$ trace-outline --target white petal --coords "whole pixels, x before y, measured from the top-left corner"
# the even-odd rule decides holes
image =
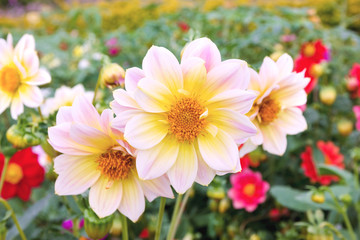
[[[293,60],[289,55],[285,53],[286,54],[281,55],[277,61],[276,62],[277,67],[278,65],[279,73],[279,79],[282,79],[288,76],[293,70],[294,65]]]
[[[215,176],[215,171],[209,167],[203,159],[199,151],[200,150],[197,150],[198,168],[197,176],[196,178],[196,182],[202,185],[204,185],[206,186],[210,184]]]
[[[100,119],[100,115],[99,114],[93,105],[88,100],[85,96],[81,95],[82,96],[77,96],[74,101],[72,107],[72,115],[75,122],[83,123],[83,124],[99,129],[101,129]]]
[[[98,181],[90,188],[89,197],[89,202],[90,206],[99,217],[102,218],[110,215],[115,212],[120,204],[122,196],[122,185],[121,181],[114,181],[111,186],[112,187],[107,187],[109,181],[110,180],[103,176],[98,179]]]
[[[174,187],[175,191],[181,194],[185,193],[193,184],[197,175],[198,167],[198,162],[196,152],[194,147],[192,143],[184,142],[180,144],[178,157],[175,163],[172,167],[167,173],[170,180],[172,186]]]
[[[20,98],[19,92],[17,92],[13,95],[10,110],[12,118],[16,120],[19,115],[24,112],[24,107],[22,102]]]
[[[137,89],[137,85],[140,80],[141,79],[145,77],[145,75],[143,71],[140,68],[134,67],[126,70],[125,79],[125,87],[127,92],[132,93]]]
[[[291,107],[293,108],[288,108],[284,110],[279,114],[278,119],[276,119],[276,124],[274,121],[274,125],[275,124],[281,128],[284,133],[293,135],[305,131],[307,128],[307,124],[305,118],[303,117],[301,109],[300,109],[296,107]]]
[[[32,86],[24,84],[21,84],[18,90],[20,95],[21,101],[27,106],[33,108],[40,106],[43,101],[43,96],[41,90],[36,86]]]
[[[267,151],[272,154],[281,156],[285,153],[287,145],[286,134],[281,131],[276,125],[270,124],[268,125],[261,125],[261,129],[263,137],[263,149]]]
[[[11,97],[5,93],[3,93],[0,89],[0,114],[4,112],[5,109],[9,107],[11,101]]]
[[[134,177],[130,177],[122,181],[123,189],[123,194],[121,202],[120,201],[119,211],[131,220],[131,221],[136,222],[145,210],[145,200],[143,191],[141,186],[137,179]]]
[[[49,73],[46,69],[40,68],[40,69],[35,75],[30,77],[26,79],[26,84],[31,85],[43,85],[51,82],[51,77]]]

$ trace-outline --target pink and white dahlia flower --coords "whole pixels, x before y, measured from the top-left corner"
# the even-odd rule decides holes
[[[117,209],[123,214],[133,221],[136,221],[144,211],[145,207],[145,203],[144,194],[150,202],[158,196],[172,198],[173,196],[169,181],[165,175],[152,180],[140,180],[135,167],[136,163],[136,151],[123,140],[123,133],[110,127],[113,119],[113,112],[107,108],[100,116],[97,111],[85,96],[79,96],[75,100],[72,106],[61,107],[57,115],[56,126],[49,128],[49,141],[56,151],[64,153],[54,159],[54,170],[59,175],[55,184],[55,192],[59,195],[76,195],[84,192],[90,187],[89,198],[90,206],[99,217],[105,217],[112,214]]]
[[[39,68],[39,59],[35,47],[35,41],[33,35],[26,34],[20,39],[15,48],[13,48],[12,34],[8,34],[6,42],[4,39],[0,39],[0,115],[8,107],[11,105],[10,109],[12,118],[15,119],[24,111],[24,105],[33,108],[38,107],[43,101],[43,96],[38,86],[49,83],[51,80],[49,73],[44,69]]]
[[[136,68],[128,69],[125,76],[125,85],[126,91],[121,89],[114,92],[115,101],[110,104],[117,116],[112,125],[119,129],[124,129],[125,139],[134,147],[138,149],[136,165],[140,179],[153,179],[166,173],[172,185],[178,193],[183,193],[193,185],[194,181],[204,185],[209,184],[216,174],[222,174],[241,171],[237,146],[256,134],[256,128],[245,114],[250,110],[256,95],[245,90],[249,86],[250,74],[246,61],[232,59],[221,62],[220,52],[214,43],[207,38],[200,38],[188,44],[182,54],[181,64],[171,52],[164,48],[154,46],[149,49],[143,61],[142,69]]]
[[[286,134],[292,135],[297,134],[307,129],[307,124],[302,112],[298,106],[304,105],[307,100],[307,95],[304,89],[309,82],[309,78],[304,78],[304,72],[298,73],[293,72],[293,60],[288,54],[284,54],[275,62],[267,56],[264,60],[258,74],[251,68],[251,79],[249,89],[256,91],[259,93],[250,112],[248,114],[258,130],[258,134],[252,137],[244,144],[240,150],[240,156],[244,156],[247,153],[253,150],[259,145],[263,145],[264,150],[276,155],[283,155],[287,145]]]

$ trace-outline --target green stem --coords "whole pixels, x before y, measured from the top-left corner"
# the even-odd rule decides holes
[[[44,118],[40,107],[36,108],[38,109],[39,115],[42,122],[44,121]]]
[[[121,214],[121,218],[122,232],[122,239],[124,240],[128,240],[128,233],[127,220],[125,215]]]
[[[72,228],[73,232],[73,235],[78,238],[80,236],[79,233],[79,222],[78,218],[75,218],[71,221],[73,221],[73,230]]]
[[[5,179],[7,169],[10,159],[11,158],[7,157],[6,156],[3,168],[1,175],[0,184],[0,194],[1,196],[2,189]]]
[[[354,167],[353,165],[354,169],[354,174],[355,184],[355,188],[357,188],[358,190],[359,186],[359,174],[358,165],[356,161],[357,160],[352,161],[354,162]]]
[[[328,192],[329,192],[332,198],[333,199],[338,210],[342,215],[344,219],[345,224],[350,235],[351,240],[357,240],[357,238],[355,234],[352,226],[350,221],[348,217],[347,210],[342,207],[338,201],[336,197],[330,188],[328,188]]]
[[[175,229],[175,224],[177,217],[179,211],[180,205],[182,198],[183,195],[182,194],[178,194],[173,213],[169,230],[167,237],[167,240],[172,240],[172,238],[171,238],[174,233],[173,233]]]
[[[22,240],[26,240],[27,239],[20,225],[12,208],[5,199],[1,198],[0,197],[0,201],[6,208],[8,210],[11,212],[11,216],[17,228],[19,233]]]
[[[154,240],[158,240],[160,239],[161,231],[162,221],[164,213],[165,208],[166,198],[162,197],[161,198],[159,209],[159,212],[157,222],[155,236]]]
[[[100,80],[101,74],[100,74],[95,87],[94,94],[92,102],[93,106],[95,103],[95,102],[97,94],[100,84]]]
[[[178,213],[178,215],[176,219],[175,224],[174,230],[172,235],[171,238],[172,239],[174,238],[178,227],[179,226],[182,215],[185,209],[185,207],[189,198],[190,194],[192,190],[192,188],[190,188],[185,194],[184,198],[181,204],[180,209]]]

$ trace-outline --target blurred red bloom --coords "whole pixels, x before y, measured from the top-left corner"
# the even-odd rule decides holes
[[[108,54],[111,56],[115,56],[119,54],[121,50],[121,47],[119,46],[117,38],[114,37],[106,41],[105,45],[108,49]]]
[[[301,48],[300,52],[300,56],[295,60],[295,64],[294,69],[297,72],[301,72],[305,69],[305,77],[309,77],[311,80],[304,90],[309,94],[317,84],[317,79],[321,74],[321,68],[320,63],[324,61],[330,61],[330,52],[328,48],[323,44],[321,40],[316,40],[318,41],[304,43]]]
[[[360,130],[360,106],[354,106],[353,109],[353,111],[355,115],[357,121],[356,124],[356,128],[359,132]]]
[[[352,98],[359,97],[360,97],[360,87],[359,89],[360,83],[360,64],[355,62],[349,72],[349,77],[348,77],[346,82],[348,91],[350,91],[351,95]]]
[[[43,168],[38,161],[38,155],[33,153],[31,148],[27,148],[19,151],[14,154],[11,158],[6,172],[5,180],[1,194],[4,199],[8,199],[17,196],[24,201],[28,201],[30,197],[31,193],[31,189],[40,185],[43,181],[45,172]],[[5,158],[3,154],[0,153],[0,173],[1,175],[4,166],[4,162]]]
[[[249,169],[246,169],[241,172],[234,174],[230,175],[230,180],[232,187],[228,192],[229,199],[232,199],[234,208],[239,209],[245,208],[246,211],[251,212],[255,210],[259,204],[263,203],[266,199],[266,194],[270,187],[269,183],[262,180],[262,175],[258,172],[254,172]]]
[[[148,238],[149,238],[150,234],[149,235],[149,230],[146,228],[144,228],[139,235],[139,238],[143,239]]]
[[[189,31],[190,27],[187,23],[183,21],[179,21],[177,24],[178,26],[181,30],[181,31],[185,33]]]
[[[300,156],[302,160],[301,166],[304,171],[305,176],[309,178],[312,183],[318,182],[322,185],[329,185],[333,181],[339,181],[338,177],[333,175],[320,175],[317,170],[315,161],[314,161],[312,149],[309,145],[305,150]],[[324,157],[324,163],[327,165],[332,165],[342,169],[345,167],[343,161],[344,161],[344,157],[340,152],[338,147],[334,145],[334,143],[330,141],[329,142],[319,141],[317,143],[317,148],[321,151]]]
[[[247,169],[245,168],[253,167],[255,168],[259,166],[260,164],[260,160],[258,159],[253,158],[252,159],[251,154],[247,154],[241,158],[240,157],[240,161],[242,169]]]
[[[269,216],[272,221],[278,221],[284,216],[288,216],[289,214],[289,210],[286,208],[273,208],[268,212]]]

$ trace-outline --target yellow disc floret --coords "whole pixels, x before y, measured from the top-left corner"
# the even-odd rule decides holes
[[[135,165],[135,161],[134,157],[122,151],[115,150],[111,150],[107,152],[102,154],[101,154],[97,160],[98,164],[98,168],[104,176],[108,177],[111,180],[122,180],[126,179],[129,175],[132,169]]]
[[[16,68],[9,66],[4,66],[0,71],[0,90],[1,90],[9,94],[13,94],[17,90],[20,85],[21,81],[21,76]]]
[[[266,123],[264,124],[270,123],[276,119],[278,114],[280,111],[280,106],[277,102],[272,99],[268,97],[266,97],[262,102],[259,108],[259,112],[258,113],[260,117],[261,123]]]

